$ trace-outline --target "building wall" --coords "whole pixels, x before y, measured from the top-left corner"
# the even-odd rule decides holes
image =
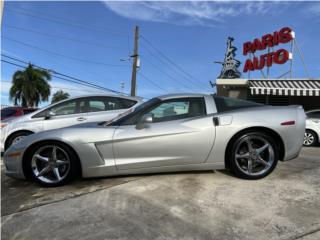
[[[260,103],[278,106],[295,105],[302,105],[305,110],[320,109],[320,96],[290,96],[268,95],[251,95],[251,90],[250,92],[248,81],[235,79],[234,80],[230,79],[218,79],[217,82],[217,95],[220,96],[230,97],[251,100],[249,101],[254,101]]]

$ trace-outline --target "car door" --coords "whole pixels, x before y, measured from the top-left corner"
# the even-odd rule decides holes
[[[43,130],[47,130],[66,127],[82,123],[84,123],[87,121],[86,114],[84,110],[85,100],[84,98],[80,99],[74,99],[60,103],[49,108],[43,113],[41,113],[41,116],[44,115],[48,117],[44,117],[43,124]],[[50,117],[49,115],[50,112]]]
[[[161,102],[147,111],[140,115],[148,114],[153,116],[154,122],[149,124],[140,130],[135,124],[119,126],[115,131],[113,147],[116,165],[118,169],[122,170],[136,168],[145,168],[177,165],[194,164],[199,164],[205,161],[212,148],[215,137],[215,128],[212,117],[206,115],[205,103],[203,98],[185,98],[181,99],[173,99]]]
[[[309,121],[307,121],[307,127],[309,127],[314,130],[319,134],[320,134],[320,111],[315,111],[307,113],[307,116]]]
[[[97,97],[91,97],[87,98],[87,115],[86,113],[87,122],[94,122],[107,121],[117,116],[125,111],[128,107],[129,106],[133,106],[136,102],[132,100],[127,100],[132,102],[130,103],[124,104],[124,103],[121,98],[113,97],[109,97],[99,96]]]

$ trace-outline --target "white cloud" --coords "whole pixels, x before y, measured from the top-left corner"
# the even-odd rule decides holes
[[[214,2],[190,1],[186,2],[182,1],[175,2],[165,1],[134,2],[136,1],[128,2],[122,2],[108,1],[104,3],[110,10],[123,17],[140,20],[158,22],[164,22],[181,25],[204,25],[209,26],[218,25],[217,23],[222,22],[230,18],[242,15],[259,15],[268,13],[271,9],[275,10],[279,9],[277,1],[272,3],[260,1],[254,2],[236,2],[222,1]]]

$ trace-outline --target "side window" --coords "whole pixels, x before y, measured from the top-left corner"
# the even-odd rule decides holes
[[[77,100],[71,100],[69,101],[63,102],[54,106],[51,107],[33,116],[32,117],[32,118],[36,118],[45,117],[49,111],[53,112],[56,116],[63,115],[67,115],[74,114],[78,113]]]
[[[136,104],[138,102],[133,100],[127,99],[123,99],[119,98],[118,101],[120,102],[121,108],[125,109],[130,108]]]
[[[59,115],[68,115],[77,113],[76,105],[76,101],[68,101],[70,102],[65,102],[57,105],[51,108],[50,107],[50,111],[54,113],[54,114],[58,116]]]
[[[253,107],[262,106],[262,104],[257,103],[243,100],[239,99],[223,97],[213,96],[217,109],[218,112],[223,112],[237,109],[244,108],[248,108]]]
[[[319,118],[320,120],[320,111],[317,111],[313,112],[307,113],[307,116],[310,118]]]
[[[188,98],[184,99],[177,99],[173,100],[165,101],[161,103],[146,113],[152,114],[154,119],[154,122],[159,122],[170,121],[187,118],[198,116],[201,116],[206,114],[205,104],[203,98]]]
[[[136,101],[128,99],[124,99],[115,97],[96,97],[94,98],[89,98],[88,103],[88,112],[107,111],[122,109],[126,109],[131,107],[136,104]]]
[[[108,111],[113,110],[121,109],[120,102],[119,104],[118,98],[108,97],[95,97],[93,98],[89,98],[88,101],[88,112],[89,112]]]

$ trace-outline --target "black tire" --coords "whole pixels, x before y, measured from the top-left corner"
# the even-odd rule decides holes
[[[76,178],[79,175],[80,169],[78,158],[73,149],[66,145],[62,143],[58,142],[45,142],[39,144],[32,148],[30,152],[24,162],[26,171],[27,171],[27,175],[31,177],[34,180],[43,186],[48,187],[55,187],[64,185]],[[68,158],[69,164],[68,163],[69,170],[65,172],[65,177],[62,179],[56,182],[47,182],[41,179],[41,178],[46,178],[46,176],[44,175],[38,178],[35,174],[35,168],[32,167],[33,158],[34,156],[39,150],[48,148],[48,150],[50,146],[56,146],[58,150],[57,151],[57,156],[59,155],[59,151],[60,151],[60,155],[62,154],[66,154]],[[49,178],[50,171],[47,178]],[[61,169],[59,172],[60,172],[61,175]],[[54,175],[53,173],[52,176]]]
[[[231,146],[229,149],[229,153],[227,156],[228,165],[232,173],[238,177],[244,179],[254,180],[263,178],[270,174],[275,168],[278,162],[279,156],[279,150],[275,141],[272,137],[263,132],[247,132],[239,135],[231,142]],[[258,142],[263,139],[268,145],[267,150],[257,155],[256,153],[245,153],[252,157],[248,158],[248,162],[250,158],[251,166],[256,165],[259,169],[259,165],[263,166],[260,161],[258,161],[260,154],[268,156],[269,160],[264,162],[269,164],[265,165],[265,169],[261,171],[261,175],[259,172],[250,174],[245,171],[240,165],[239,161],[241,161],[245,164],[246,158],[241,158],[241,154],[236,156],[237,152],[240,148],[242,143],[248,139],[248,138],[253,139],[249,141],[251,142],[255,138]],[[253,152],[260,147],[255,148],[253,145]],[[248,167],[247,171],[249,172],[249,164],[247,161]],[[239,159],[237,163],[236,158]]]
[[[316,133],[310,130],[306,130],[305,133],[304,138],[303,145],[307,147],[315,146],[318,142],[318,138]]]
[[[15,139],[19,137],[23,137],[33,134],[32,132],[28,131],[20,131],[15,133],[14,133],[10,136],[9,137],[7,141],[6,142],[5,147],[5,151],[11,146]]]

